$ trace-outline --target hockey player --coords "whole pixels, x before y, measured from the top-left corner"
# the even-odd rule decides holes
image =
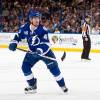
[[[82,32],[83,46],[83,51],[81,57],[82,60],[91,60],[89,57],[89,55],[91,47],[90,33],[90,26],[89,25],[90,19],[86,17],[84,23],[82,27]]]
[[[57,61],[48,59],[44,57],[43,57],[39,55],[43,55],[56,59],[54,54],[50,48],[49,44],[48,33],[45,27],[39,24],[41,19],[41,16],[39,12],[38,11],[33,11],[32,9],[29,13],[29,23],[25,23],[25,25],[21,26],[17,35],[16,34],[14,38],[9,45],[9,49],[13,51],[15,51],[17,47],[18,42],[21,41],[21,40],[26,38],[27,40],[27,41],[30,51],[33,53],[27,52],[25,57],[23,61],[22,68],[22,72],[23,70],[24,76],[25,76],[28,83],[29,87],[26,87],[25,89],[25,93],[29,93],[33,92],[32,93],[36,92],[37,88],[37,80],[33,75],[31,68],[40,60],[42,60],[47,66],[47,67],[55,78],[57,83],[61,89],[64,91],[62,92],[66,92],[69,90],[66,87],[63,76],[62,76],[59,68],[58,65]]]

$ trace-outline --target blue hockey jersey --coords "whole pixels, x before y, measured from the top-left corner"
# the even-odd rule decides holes
[[[37,48],[38,49],[42,50],[43,53],[47,53],[49,50],[50,49],[49,46],[48,32],[44,26],[40,25],[33,30],[32,31],[31,27],[29,23],[25,23],[25,25],[21,26],[17,35],[16,36],[15,34],[14,41],[18,42],[22,40],[23,39],[27,39],[27,41],[29,48],[32,52],[36,52]]]

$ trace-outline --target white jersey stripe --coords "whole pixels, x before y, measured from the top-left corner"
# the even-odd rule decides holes
[[[26,77],[26,80],[30,80],[35,77],[33,75],[32,73],[29,75],[24,77]]]
[[[61,74],[55,77],[56,81],[59,81],[63,78]]]

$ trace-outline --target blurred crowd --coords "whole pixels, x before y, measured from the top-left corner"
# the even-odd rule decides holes
[[[77,33],[75,34],[81,33],[81,28],[84,18],[84,16],[86,16],[91,19],[90,23],[91,29],[92,34],[100,34],[100,4],[99,4],[93,0],[85,0],[85,3],[84,0],[0,0],[1,4],[0,9],[0,32],[18,32],[18,28],[25,23],[28,19],[28,13],[30,9],[32,9],[37,10],[42,13],[42,17],[41,24],[42,24],[47,28],[50,33]],[[78,2],[79,1],[81,2]]]

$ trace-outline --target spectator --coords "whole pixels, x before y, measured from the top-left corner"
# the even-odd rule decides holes
[[[55,33],[57,34],[60,33],[60,32],[58,28],[56,28],[54,32]]]
[[[95,23],[97,24],[93,27],[92,32],[92,34],[99,35],[100,33],[100,27],[98,23]]]
[[[46,26],[50,32],[54,32],[56,28],[61,32],[66,33],[66,32],[77,33],[81,32],[81,27],[80,27],[82,23],[82,18],[85,11],[85,14],[90,16],[92,19],[91,25],[92,25],[97,22],[99,22],[100,25],[100,9],[99,9],[97,4],[93,0],[88,2],[87,1],[84,9],[84,4],[83,2],[79,3],[77,2],[73,2],[74,0],[40,0],[6,0],[2,0],[2,14],[3,18],[2,19],[4,22],[1,21],[0,26],[1,31],[6,31],[10,32],[15,30],[14,27],[18,27],[16,28],[17,30],[19,26],[24,24],[25,20],[26,22],[28,18],[27,18],[29,10],[32,9],[40,11],[42,14],[43,17],[45,14],[46,21],[47,19],[46,23],[42,23],[42,24],[46,24],[49,23]],[[5,25],[5,24],[7,21],[8,25]],[[90,4],[90,5],[88,4],[89,2]],[[5,21],[6,19],[6,22]]]

